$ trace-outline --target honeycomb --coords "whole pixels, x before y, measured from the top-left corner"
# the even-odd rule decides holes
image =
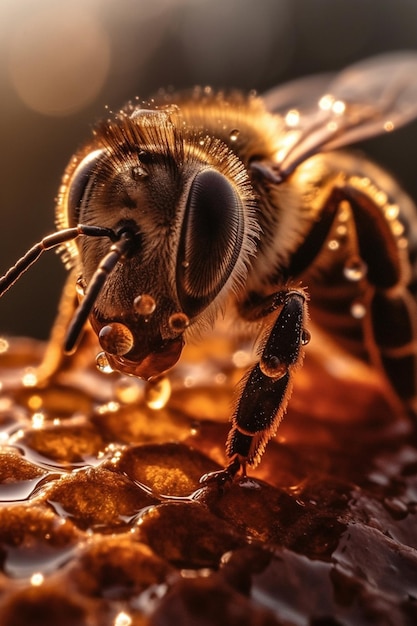
[[[0,360],[1,397],[0,402],[0,625],[5,626],[159,626],[172,625],[237,626],[397,624],[417,624],[417,442],[415,428],[393,403],[382,381],[366,366],[337,357],[323,359],[319,349],[308,354],[298,375],[288,413],[275,439],[269,443],[260,466],[226,484],[199,481],[202,475],[221,469],[226,462],[224,450],[233,391],[251,356],[224,337],[209,341],[214,357],[207,357],[208,345],[191,349],[169,377],[147,387],[136,379],[104,374],[76,361],[46,385],[37,384],[35,367],[43,353],[44,345],[29,339],[2,340]]]

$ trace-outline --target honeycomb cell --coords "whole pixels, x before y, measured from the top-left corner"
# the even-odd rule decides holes
[[[149,545],[155,553],[177,567],[185,569],[217,568],[222,555],[244,543],[244,539],[236,533],[231,525],[212,514],[205,506],[191,502],[172,502],[153,507],[145,512],[140,520],[139,531],[139,539]]]
[[[65,423],[57,425],[50,425],[40,429],[26,430],[16,443],[29,458],[39,462],[43,460],[46,464],[66,469],[74,465],[81,465],[92,462],[105,447],[102,437],[91,424],[74,424]]]
[[[74,581],[79,592],[93,597],[111,598],[113,600],[122,600],[136,596],[155,586],[165,584],[169,581],[173,582],[178,576],[174,568],[158,556],[146,545],[137,541],[135,535],[130,532],[116,537],[104,537],[96,536],[82,552],[77,560],[70,569],[70,576]]]
[[[132,481],[144,485],[155,495],[167,497],[175,497],[188,496],[201,487],[200,479],[204,472],[222,469],[198,451],[182,444],[167,443],[158,445],[152,444],[128,448],[123,452],[117,465],[118,470],[126,474]]]
[[[126,476],[106,469],[96,468],[88,468],[76,472],[69,476],[64,476],[49,489],[47,495],[47,501],[53,509],[65,519],[69,519],[81,529],[106,532],[124,529],[129,526],[141,510],[157,502],[145,492],[134,485]]]

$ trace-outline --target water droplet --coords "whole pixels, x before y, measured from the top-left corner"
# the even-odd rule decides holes
[[[230,132],[229,139],[230,137],[230,141],[234,142],[237,141],[239,134],[240,131],[238,129],[234,129]]]
[[[96,357],[96,366],[97,368],[100,372],[105,374],[109,374],[113,373],[113,370],[109,363],[106,355],[105,352],[100,352]]]
[[[184,332],[189,325],[189,319],[187,315],[181,312],[179,312],[171,315],[168,320],[169,327],[172,332],[176,335],[180,334],[180,333]]]
[[[298,125],[300,118],[300,114],[298,110],[296,109],[291,109],[286,113],[285,118],[286,125],[290,127],[294,127]]]
[[[375,198],[376,202],[382,206],[386,204],[388,200],[387,195],[386,193],[381,190],[380,190],[375,194]]]
[[[35,370],[31,368],[27,368],[22,378],[22,383],[24,387],[34,387],[36,386],[38,381],[37,376]]]
[[[398,217],[399,213],[399,206],[396,204],[391,204],[386,207],[384,212],[386,219],[390,221],[394,220]]]
[[[128,614],[123,611],[117,614],[114,622],[114,626],[131,626],[132,622],[132,617]]]
[[[339,242],[335,239],[333,239],[329,241],[327,245],[330,250],[333,251],[339,249]]]
[[[262,372],[265,376],[278,379],[283,377],[288,371],[288,366],[280,361],[279,357],[273,356],[269,356],[271,357],[261,359],[259,365]]]
[[[364,304],[360,301],[356,301],[352,303],[350,310],[351,315],[356,319],[362,319],[365,317],[366,313],[366,308]]]
[[[42,573],[41,572],[37,572],[31,575],[30,582],[31,585],[36,587],[42,585],[44,581],[44,577]]]
[[[371,184],[371,182],[369,178],[367,177],[363,177],[358,180],[358,184],[363,188],[366,188],[370,186]]]
[[[86,288],[86,284],[85,279],[81,276],[77,278],[76,285],[76,292],[79,297],[83,297],[85,294]]]
[[[150,409],[157,410],[164,408],[168,401],[170,397],[171,393],[171,385],[169,380],[167,377],[163,377],[157,380],[149,382],[146,387],[145,392],[145,400],[146,404]]]
[[[134,342],[133,334],[127,326],[121,323],[113,322],[103,327],[99,333],[99,341],[101,346],[107,353],[115,355],[125,355],[132,349]]]
[[[326,111],[330,110],[332,106],[334,101],[334,97],[330,94],[325,94],[319,101],[319,106],[321,110]]]
[[[184,260],[181,264],[183,268],[188,268],[190,264],[189,261]]]
[[[402,223],[397,220],[393,220],[391,224],[391,229],[393,234],[397,237],[401,236],[404,232],[404,227]]]
[[[141,380],[131,376],[122,377],[115,382],[115,394],[116,398],[120,403],[127,404],[134,404],[139,402],[143,399],[145,383]]]
[[[345,112],[346,108],[346,103],[340,100],[336,100],[332,105],[332,112],[336,114],[337,115],[341,115]]]
[[[43,428],[45,419],[45,415],[41,412],[35,412],[32,416],[32,428],[36,430],[39,430]]]
[[[344,267],[343,272],[346,279],[352,282],[356,282],[359,281],[365,277],[367,272],[367,267],[360,257],[353,257],[348,259]]]
[[[338,217],[338,221],[343,224],[347,222],[349,222],[348,221],[350,217],[350,210],[349,205],[347,205],[343,203],[341,203],[341,207],[342,209]]]
[[[301,344],[304,346],[308,344],[311,340],[311,334],[309,330],[305,329],[302,330],[301,339]]]
[[[149,175],[147,171],[142,167],[138,165],[138,166],[133,167],[131,171],[132,177],[132,179],[136,181],[140,179],[146,178]]]
[[[154,299],[151,295],[147,294],[141,294],[135,298],[133,303],[135,310],[138,314],[146,317],[153,314],[156,308],[156,303]]]

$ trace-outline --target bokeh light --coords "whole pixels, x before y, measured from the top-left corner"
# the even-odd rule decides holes
[[[95,14],[79,5],[63,5],[44,8],[37,12],[24,15],[12,38],[9,53],[9,69],[12,83],[23,102],[31,109],[40,113],[52,115],[66,115],[82,108],[92,101],[100,91],[108,75],[110,56],[110,45],[108,35],[95,18]]]

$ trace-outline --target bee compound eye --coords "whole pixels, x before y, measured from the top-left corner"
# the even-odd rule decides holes
[[[96,168],[98,163],[102,157],[103,153],[102,148],[89,153],[78,165],[72,175],[68,188],[68,222],[70,226],[76,226],[79,221],[80,207],[88,185],[91,179],[93,173]]]
[[[230,276],[239,256],[242,246],[244,230],[243,202],[233,184],[222,174],[211,168],[200,172],[196,175],[190,187],[180,241],[177,263],[177,282],[178,296],[184,311],[189,316],[194,316],[211,302],[220,291]]]

